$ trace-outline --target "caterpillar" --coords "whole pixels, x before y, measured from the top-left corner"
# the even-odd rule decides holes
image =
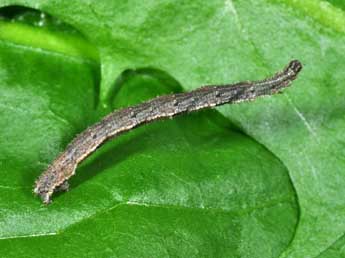
[[[39,177],[35,182],[34,193],[39,196],[44,204],[50,204],[53,193],[60,190],[68,190],[68,179],[74,175],[78,164],[95,151],[97,148],[108,140],[141,125],[165,118],[172,117],[183,113],[196,111],[202,109],[218,106],[229,103],[236,103],[253,100],[261,96],[268,96],[279,92],[290,85],[292,81],[296,79],[298,74],[302,68],[301,62],[297,60],[292,60],[282,71],[278,72],[273,76],[260,81],[246,81],[233,84],[221,85],[208,85],[189,92],[160,96],[137,105],[114,111],[93,125],[89,127],[73,139],[67,147],[48,167]]]

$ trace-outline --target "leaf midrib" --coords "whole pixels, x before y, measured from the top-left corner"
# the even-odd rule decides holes
[[[144,208],[174,209],[177,210],[196,210],[200,211],[207,213],[213,213],[229,215],[234,215],[241,216],[252,213],[257,210],[261,210],[277,206],[283,204],[294,204],[295,200],[288,195],[277,198],[271,199],[267,201],[262,205],[257,205],[249,207],[244,209],[234,210],[229,210],[217,208],[203,207],[193,207],[181,205],[171,204],[158,204],[142,202],[137,202],[131,201],[121,202],[117,203],[113,206],[90,215],[74,223],[59,231],[55,232],[51,232],[39,233],[27,235],[23,235],[4,237],[0,238],[0,241],[5,240],[10,240],[23,238],[40,237],[40,238],[56,236],[64,234],[69,229],[83,223],[88,220],[91,220],[108,212],[113,211],[123,206],[136,206]]]

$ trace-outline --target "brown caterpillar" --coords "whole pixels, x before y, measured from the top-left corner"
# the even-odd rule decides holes
[[[106,141],[143,124],[152,122],[159,119],[170,117],[183,113],[221,105],[228,103],[237,103],[245,101],[253,100],[260,96],[266,96],[274,94],[289,86],[291,82],[295,79],[302,68],[302,64],[297,60],[293,60],[282,71],[277,73],[272,77],[263,80],[251,82],[249,81],[226,85],[215,85],[205,86],[189,92],[161,96],[137,105],[115,111],[106,116],[100,121],[88,128],[76,137],[67,147],[40,176],[37,180],[35,185],[34,192],[41,197],[43,203],[49,204],[53,193],[58,190],[68,190],[68,179],[75,174],[76,166]]]

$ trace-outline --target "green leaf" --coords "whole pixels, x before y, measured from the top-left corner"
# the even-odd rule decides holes
[[[206,257],[277,257],[283,252],[282,257],[313,257],[327,255],[331,247],[342,248],[340,238],[345,230],[344,215],[344,158],[342,130],[345,126],[343,113],[344,49],[345,16],[342,10],[322,1],[263,0],[167,1],[90,1],[86,4],[79,1],[21,1],[3,0],[0,5],[21,4],[45,11],[68,23],[85,35],[91,44],[69,33],[46,27],[46,34],[36,27],[19,34],[9,29],[1,34],[0,65],[1,87],[0,122],[0,186],[0,254],[11,257],[34,256],[71,257],[86,253],[90,256],[106,256],[159,257],[163,256]],[[77,132],[110,110],[178,89],[180,84],[185,91],[204,84],[227,83],[241,80],[260,79],[279,69],[291,58],[299,58],[305,66],[303,72],[292,88],[278,96],[240,105],[225,106],[218,109],[226,118],[214,111],[204,112],[146,126],[108,143],[88,159],[78,170],[69,193],[57,196],[51,206],[42,208],[30,193],[33,180]],[[34,42],[26,40],[29,32],[37,33]],[[62,44],[51,44],[45,38],[58,38]],[[137,69],[151,67],[157,69]]]
[[[90,256],[111,255],[141,257],[164,256],[168,253],[180,256],[216,256],[225,257],[243,255],[274,257],[284,249],[292,237],[297,219],[295,197],[287,172],[280,162],[264,148],[247,137],[227,127],[228,122],[215,112],[207,112],[147,126],[108,144],[87,161],[77,172],[78,176],[72,180],[71,191],[54,199],[54,204],[43,208],[31,192],[33,180],[65,145],[77,131],[81,130],[93,116],[97,116],[94,100],[97,95],[95,85],[99,79],[95,65],[68,57],[3,43],[1,47],[2,97],[5,104],[1,106],[2,166],[1,196],[0,203],[2,212],[0,224],[1,232],[0,248],[2,255],[18,257],[18,249],[25,255],[36,257],[39,250],[46,249],[45,256],[60,257],[62,252],[69,258],[87,250]],[[179,85],[166,74],[151,69],[125,73],[121,79],[121,90],[115,95],[114,108],[149,97],[179,89]],[[258,246],[257,237],[265,239],[266,244]],[[18,73],[25,66],[25,72]]]

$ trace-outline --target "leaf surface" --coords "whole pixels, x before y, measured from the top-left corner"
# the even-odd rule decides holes
[[[277,257],[283,251],[282,257],[316,257],[340,238],[344,231],[344,143],[342,135],[344,102],[342,97],[344,92],[344,14],[342,10],[321,1],[232,1],[228,0],[216,1],[89,1],[86,5],[76,1],[27,1],[21,4],[43,10],[70,24],[85,35],[100,52],[101,79],[94,64],[74,61],[86,56],[95,62],[96,56],[58,48],[59,56],[26,49],[19,49],[6,43],[1,52],[1,78],[12,78],[2,83],[4,98],[16,108],[11,112],[6,104],[0,114],[8,126],[1,126],[1,150],[6,161],[1,163],[2,183],[2,237],[29,236],[24,239],[2,240],[3,249],[14,254],[15,247],[36,253],[32,247],[39,243],[43,246],[62,246],[67,239],[71,246],[71,255],[78,250],[78,238],[82,235],[90,253],[137,256]],[[73,179],[71,192],[57,197],[53,205],[47,208],[39,208],[29,192],[32,180],[77,132],[109,110],[178,89],[178,81],[185,91],[202,85],[262,78],[279,69],[292,58],[299,58],[305,66],[303,72],[292,88],[281,95],[246,104],[225,106],[218,109],[228,121],[214,112],[205,112],[147,126],[107,144],[78,170],[79,176]],[[162,78],[155,72],[136,69],[152,67],[171,74]],[[123,71],[130,68],[135,73],[124,75],[127,79],[115,81]],[[58,112],[50,120],[48,111],[53,102]],[[28,75],[16,72],[28,66],[34,71]],[[34,238],[30,236],[49,233],[58,235]],[[51,74],[62,68],[61,77]],[[43,125],[34,121],[36,116],[41,117]],[[26,102],[28,115],[20,108]],[[103,109],[95,109],[95,98]],[[16,59],[11,72],[8,64]],[[251,138],[238,132],[236,126]],[[2,0],[2,5],[14,2]],[[122,227],[117,235],[111,233]],[[94,87],[102,82],[99,91]],[[68,90],[76,86],[80,91]],[[229,128],[229,121],[236,125]],[[35,48],[44,48],[42,43]],[[300,209],[299,217],[296,200]],[[297,216],[299,220],[295,231]]]

